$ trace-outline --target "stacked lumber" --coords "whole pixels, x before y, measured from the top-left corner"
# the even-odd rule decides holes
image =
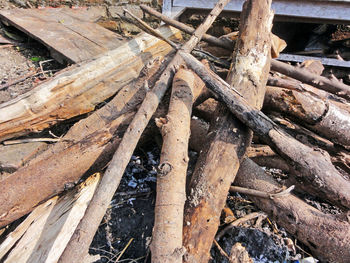
[[[205,34],[229,0],[220,0],[200,26],[195,29],[166,17],[145,6],[140,6],[144,11],[191,35],[188,41],[181,45],[172,41],[181,38],[178,30],[165,25],[156,31],[132,16],[132,21],[146,32],[118,48],[90,61],[73,66],[15,100],[0,105],[0,141],[40,131],[60,122],[88,112],[93,112],[73,125],[64,136],[0,182],[0,227],[5,227],[25,215],[31,213],[0,246],[0,260],[7,262],[30,260],[37,262],[91,262],[95,260],[87,253],[91,242],[119,184],[128,163],[141,137],[156,132],[151,124],[155,122],[163,140],[157,178],[157,197],[155,207],[155,219],[151,244],[152,262],[183,262],[194,263],[209,262],[212,244],[218,245],[223,232],[217,233],[220,226],[220,217],[229,191],[247,194],[256,205],[307,247],[320,261],[347,262],[350,257],[350,223],[347,216],[350,206],[350,107],[350,87],[337,79],[328,79],[321,76],[322,70],[308,70],[309,62],[303,69],[274,60],[286,43],[271,33],[273,14],[270,1],[246,0],[243,7],[239,32],[234,38],[228,36],[219,38]],[[198,61],[194,56],[202,51],[195,48],[201,40],[208,42],[206,49],[217,62],[222,48],[233,52],[225,81],[216,74],[208,61]],[[293,190],[315,196],[339,208],[344,214],[334,215],[322,213],[289,191]],[[267,174],[261,166],[280,169],[290,175],[283,186]],[[189,147],[199,152],[199,157],[190,180],[187,185],[188,151]],[[232,262],[243,251],[233,246],[230,257]],[[190,116],[194,113],[201,116],[209,125],[202,125]],[[108,98],[112,99],[96,111],[95,106]],[[106,168],[100,180],[99,175],[88,176]],[[261,215],[256,213],[248,216],[246,221]],[[222,61],[215,67],[228,67]],[[170,95],[170,101],[164,99],[167,90]],[[41,241],[34,246],[29,240]],[[28,251],[21,256],[20,250]],[[79,180],[86,181],[75,186]]]

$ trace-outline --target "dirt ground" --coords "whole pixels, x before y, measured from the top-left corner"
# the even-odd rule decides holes
[[[156,171],[159,160],[159,146],[156,141],[151,141],[146,145],[138,148],[134,154],[124,175],[122,181],[91,245],[90,254],[98,254],[102,257],[98,262],[104,263],[113,262],[122,254],[118,262],[150,262],[149,247],[151,240],[154,215]],[[15,85],[0,89],[0,104],[10,100],[28,91],[52,75],[56,71],[62,69],[66,66],[53,61],[45,47],[16,30],[0,24],[0,36],[12,36],[13,46],[0,45],[0,86],[7,84],[29,74],[34,75]],[[219,243],[228,254],[234,243],[239,242],[245,246],[255,262],[290,262],[309,256],[307,249],[298,243],[273,221],[268,219],[257,222],[253,221],[240,227],[236,227],[226,233]],[[236,218],[259,210],[245,196],[237,194],[228,196],[227,205],[234,213]],[[308,197],[306,197],[309,203],[330,213],[338,213],[333,207]],[[211,249],[212,261],[216,263],[229,261],[219,251],[215,246]],[[19,0],[12,2],[0,0],[0,10],[28,4]],[[190,156],[191,164],[195,163],[197,153],[192,152]],[[349,74],[342,72],[345,82],[350,81]],[[275,176],[280,176],[279,171],[269,171]],[[335,35],[335,40],[339,40],[340,33]],[[348,28],[344,30],[340,32],[347,32]],[[316,27],[311,27],[311,32]],[[237,22],[231,24],[236,26]],[[280,31],[276,26],[275,30]]]

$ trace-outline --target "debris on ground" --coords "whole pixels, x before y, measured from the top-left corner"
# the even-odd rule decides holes
[[[218,0],[207,15],[187,2],[185,11],[167,1],[88,1],[64,3],[1,0],[0,8],[0,201],[0,262],[7,262],[230,262],[350,262],[350,224],[348,216],[350,205],[350,178],[350,29],[341,13],[334,16],[329,8],[322,19],[312,13],[321,6],[350,8],[348,3],[321,2],[309,15],[295,9],[294,1],[289,2],[289,12],[296,12],[293,21],[279,10],[280,2],[248,0],[233,8],[229,0]],[[226,10],[220,14],[225,9],[240,12],[240,18],[231,16]],[[272,8],[278,8],[275,18]]]

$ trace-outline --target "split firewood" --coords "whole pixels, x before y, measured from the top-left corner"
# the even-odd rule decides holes
[[[319,149],[313,149],[301,143],[289,135],[264,114],[255,108],[250,106],[248,102],[239,94],[232,89],[229,85],[217,76],[209,71],[190,54],[181,53],[181,55],[188,65],[207,85],[226,105],[234,115],[250,128],[267,144],[290,164],[294,176],[302,183],[318,192],[318,196],[332,203],[343,207],[350,208],[350,182],[344,178],[340,172],[332,165],[329,154]]]
[[[124,86],[138,76],[141,69],[150,59],[168,54],[172,49],[166,43],[146,34],[141,35],[117,48],[93,60],[76,65],[69,68],[58,74],[52,79],[38,86],[32,90],[10,101],[0,105],[0,141],[6,139],[28,134],[32,132],[37,132],[51,126],[60,121],[94,110],[96,105],[102,102],[116,93]],[[172,37],[178,39],[182,37],[178,30],[168,27],[161,27],[159,31],[164,37],[168,38]]]
[[[304,83],[309,84],[318,88],[337,95],[346,99],[350,99],[350,86],[349,86],[334,78],[333,79],[329,79],[325,77],[312,73],[304,69],[292,66],[288,64],[275,60],[271,61],[271,70],[273,70],[298,80]]]
[[[271,86],[267,88],[264,104],[265,109],[278,111],[297,120],[310,129],[322,136],[336,143],[346,146],[350,146],[350,112],[344,110],[339,108],[328,100],[323,100],[306,92],[284,89]]]
[[[0,227],[4,226],[17,219],[34,209],[37,204],[56,194],[61,192],[65,189],[65,185],[69,185],[79,180],[81,176],[90,171],[97,170],[107,164],[120,141],[123,134],[132,117],[145,96],[146,92],[144,85],[145,81],[149,81],[149,85],[153,85],[167,63],[160,58],[158,58],[149,63],[142,71],[138,79],[125,86],[112,100],[103,107],[86,118],[75,124],[63,138],[44,152],[32,160],[24,167],[4,179],[0,185],[0,199],[7,202],[0,202]]]
[[[197,29],[194,34],[177,52],[173,59],[162,74],[152,90],[148,92],[137,113],[126,131],[122,140],[106,172],[103,177],[101,182],[83,218],[79,224],[73,236],[60,259],[59,262],[71,262],[73,258],[75,262],[80,262],[88,252],[89,246],[115,192],[119,184],[120,180],[129,161],[140,137],[150,119],[155,111],[171,82],[174,74],[174,67],[178,66],[182,61],[180,53],[189,53],[198,43],[203,35],[212,24],[229,0],[220,0],[201,25]],[[154,262],[162,262],[161,258],[153,258]],[[174,253],[181,253],[181,251],[174,251]]]
[[[210,249],[220,223],[220,216],[226,200],[228,191],[238,169],[240,160],[243,156],[252,139],[252,133],[223,106],[219,104],[215,117],[215,124],[209,129],[214,132],[208,134],[209,142],[201,153],[197,162],[196,167],[191,179],[188,201],[185,206],[184,231],[184,245],[187,251],[184,262],[208,262]],[[228,81],[231,85],[239,90],[251,105],[261,109],[265,92],[265,88],[270,66],[270,55],[271,49],[270,38],[273,14],[270,9],[271,1],[263,1],[249,0],[244,3],[241,18],[240,34],[237,40]]]
[[[155,216],[151,248],[153,262],[182,262],[182,240],[183,218],[184,205],[186,198],[186,177],[188,162],[188,144],[190,133],[190,128],[192,105],[195,98],[200,92],[200,90],[195,91],[195,77],[193,72],[181,68],[174,76],[168,114],[161,126],[161,132],[163,139],[163,143],[157,180],[157,194],[155,208]]]
[[[289,233],[293,235],[300,241],[309,247],[315,257],[324,262],[335,262],[344,263],[349,261],[350,255],[350,228],[349,217],[346,215],[336,215],[326,214],[307,204],[293,195],[290,195],[272,199],[260,198],[251,196],[249,197],[260,209],[264,211],[276,221],[278,225],[286,229]],[[275,182],[271,176],[266,175],[264,171],[257,165],[248,158],[241,162],[241,166],[236,177],[235,185],[252,189],[263,191],[273,192],[282,186]]]
[[[35,208],[19,226],[7,236],[0,246],[0,258],[1,262],[41,262],[52,263],[56,262],[63,251],[79,222],[83,216],[86,209],[100,180],[100,175],[96,174],[91,176],[77,187],[61,197],[56,196]]]

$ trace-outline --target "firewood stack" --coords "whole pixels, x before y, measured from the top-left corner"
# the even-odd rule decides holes
[[[0,188],[0,227],[4,227],[25,215],[31,213],[10,237],[12,241],[0,244],[0,257],[22,261],[25,256],[39,260],[45,256],[55,262],[92,262],[88,248],[115,192],[126,167],[141,137],[152,135],[155,122],[162,135],[163,142],[157,178],[157,194],[151,250],[152,262],[180,262],[197,263],[208,262],[211,246],[223,236],[217,233],[221,216],[229,190],[245,193],[263,211],[310,249],[315,257],[326,262],[350,262],[350,223],[347,214],[350,207],[350,152],[350,87],[336,78],[330,79],[321,76],[323,67],[314,61],[304,62],[301,68],[274,60],[286,44],[271,33],[273,17],[270,0],[247,0],[243,7],[238,35],[218,38],[205,34],[229,0],[220,0],[205,20],[196,30],[144,6],[143,11],[159,18],[173,27],[165,26],[156,31],[131,16],[135,24],[146,32],[120,48],[95,59],[69,68],[17,99],[0,106],[0,140],[4,141],[45,129],[61,121],[92,111],[96,105],[114,95],[113,99],[71,127],[67,134],[15,172],[1,180]],[[337,206],[343,211],[342,215],[326,214],[312,207],[290,192],[295,187],[295,192],[305,192]],[[46,235],[51,244],[56,244],[55,253],[46,249],[47,241],[36,247],[36,256],[19,253],[26,244],[21,238],[24,232],[31,233],[27,240]],[[263,170],[261,166],[281,169],[290,175],[283,187]],[[186,185],[189,147],[200,152],[194,172]],[[62,197],[52,197],[63,192],[69,185],[108,167],[102,176],[94,175]],[[59,218],[67,213],[75,217],[64,220],[51,220],[53,232],[35,223],[53,216]],[[197,125],[195,119],[191,119],[192,110],[210,124],[209,130]],[[212,52],[209,61],[199,61],[193,56],[205,50]],[[217,58],[222,50],[232,52],[231,62]],[[182,45],[180,30],[190,34],[191,38]],[[225,81],[216,74],[210,64],[220,67],[221,76],[225,75]],[[162,98],[171,88],[169,106]],[[208,43],[195,50],[201,39]]]

